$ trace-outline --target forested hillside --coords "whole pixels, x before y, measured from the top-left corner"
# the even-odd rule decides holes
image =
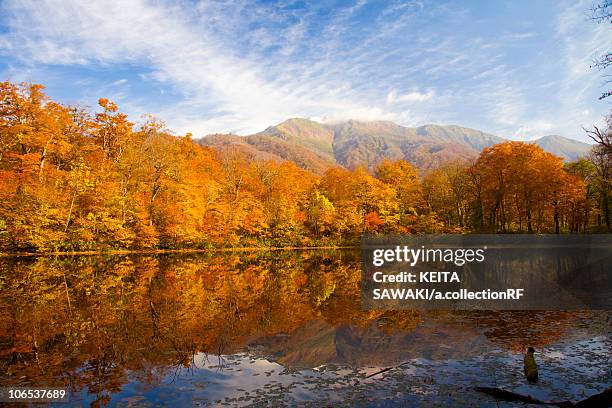
[[[505,142],[483,149],[477,159],[449,162],[421,175],[406,160],[383,160],[371,169],[360,167],[350,170],[329,163],[327,170],[307,171],[292,163],[281,145],[276,156],[257,156],[229,144],[219,151],[193,142],[190,135],[175,136],[154,118],[137,127],[109,100],[100,98],[96,113],[54,102],[46,96],[41,85],[0,83],[0,246],[3,251],[55,251],[160,248],[205,248],[215,246],[297,246],[355,244],[363,231],[416,233],[437,232],[577,232],[610,230],[609,197],[610,179],[609,156],[595,155],[593,159],[567,164],[533,144]],[[317,146],[321,160],[329,160],[327,144],[310,134],[299,140],[302,145]]]
[[[452,125],[447,126],[427,125],[414,128],[404,127],[388,121],[371,121],[367,122],[354,120],[333,124],[322,124],[306,119],[292,118],[254,135],[240,137],[228,135],[224,137],[217,135],[210,135],[197,140],[200,144],[217,148],[224,148],[233,145],[253,156],[271,156],[292,161],[302,168],[320,174],[334,164],[350,169],[364,166],[372,172],[381,160],[405,160],[422,170],[430,170],[444,163],[455,160],[474,160],[484,148],[508,140],[476,130]],[[548,152],[560,156],[566,161],[574,161],[588,154],[592,145],[559,136],[546,136],[529,142],[538,145]]]

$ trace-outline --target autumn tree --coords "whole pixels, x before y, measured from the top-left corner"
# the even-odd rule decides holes
[[[423,175],[406,161],[382,161],[373,173],[362,167],[351,170],[332,166],[320,177],[291,163],[261,160],[246,151],[231,148],[216,150],[195,144],[190,135],[175,135],[160,121],[150,116],[137,126],[112,101],[101,97],[97,111],[65,106],[49,99],[41,85],[0,83],[0,245],[2,250],[35,252],[143,248],[206,248],[222,246],[295,246],[355,244],[362,233],[507,232],[569,232],[610,229],[610,155],[605,136],[589,158],[588,165],[563,166],[562,160],[533,145],[517,142],[502,143],[485,149],[474,163],[447,163]]]
[[[438,215],[445,223],[449,227],[455,226],[461,229],[466,228],[469,222],[468,218],[470,213],[471,199],[473,186],[471,185],[468,171],[470,166],[466,163],[460,162],[451,162],[431,171],[424,177],[423,184],[424,199],[428,207]]]
[[[563,205],[574,198],[573,193],[584,197],[582,182],[577,178],[568,179],[561,159],[544,151],[536,145],[518,142],[505,142],[483,150],[474,166],[474,172],[480,180],[482,206],[484,214],[484,228],[497,232],[522,231],[526,228],[527,232],[541,232],[550,231],[559,232],[561,220],[567,215],[562,213]],[[570,191],[569,187],[577,187]]]

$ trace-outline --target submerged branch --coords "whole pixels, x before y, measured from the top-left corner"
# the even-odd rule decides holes
[[[489,395],[499,400],[511,402],[520,402],[538,405],[544,405],[555,406],[563,408],[569,407],[590,408],[605,407],[612,406],[612,387],[600,393],[592,396],[575,404],[570,401],[552,402],[547,402],[536,399],[528,395],[527,396],[498,388],[488,387],[474,387],[475,391]]]

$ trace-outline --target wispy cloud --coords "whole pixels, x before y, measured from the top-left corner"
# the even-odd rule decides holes
[[[386,101],[388,105],[396,103],[407,103],[424,102],[433,99],[435,95],[435,91],[430,91],[423,93],[418,91],[414,91],[403,94],[398,95],[396,91],[392,89],[387,95]]]
[[[513,33],[509,35],[509,38],[513,40],[523,40],[532,38],[537,36],[537,34],[533,32],[521,32],[517,33]]]
[[[360,1],[346,5],[322,3],[303,4],[285,0],[274,3],[241,0],[236,2],[212,1],[192,3],[149,2],[144,0],[88,2],[51,0],[38,1],[8,0],[1,4],[0,54],[5,59],[4,74],[46,83],[87,76],[88,85],[68,97],[92,104],[96,91],[119,96],[130,114],[155,113],[179,132],[191,131],[198,135],[214,132],[252,133],[290,117],[301,116],[333,121],[351,118],[366,120],[383,119],[414,126],[428,122],[463,124],[517,138],[542,136],[539,132],[557,132],[571,137],[574,130],[602,113],[590,98],[597,93],[597,75],[584,66],[584,60],[607,40],[601,30],[585,21],[574,39],[583,4],[570,7],[542,7],[548,13],[557,13],[554,26],[537,25],[516,27],[510,22],[504,27],[479,11],[454,4],[408,1],[384,3]],[[547,49],[541,46],[554,37],[558,45]],[[545,122],[553,127],[535,126]],[[60,72],[56,79],[50,72]]]
[[[128,81],[128,80],[124,78],[122,79],[120,79],[113,82],[112,85],[119,86],[123,85],[129,82]]]
[[[514,138],[518,140],[529,140],[537,138],[532,135],[548,134],[554,127],[554,123],[543,120],[538,120],[536,121],[528,122],[521,126],[513,135]]]

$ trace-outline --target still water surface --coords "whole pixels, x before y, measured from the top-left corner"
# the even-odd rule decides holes
[[[39,386],[64,386],[72,390],[72,405],[147,406],[269,405],[334,406],[511,406],[472,391],[473,386],[499,387],[544,400],[580,400],[612,386],[611,312],[469,312],[361,311],[359,254],[353,251],[279,251],[275,252],[37,257],[0,257],[0,385]],[[535,347],[541,376],[538,385],[527,384],[522,373],[522,351],[528,346]]]

